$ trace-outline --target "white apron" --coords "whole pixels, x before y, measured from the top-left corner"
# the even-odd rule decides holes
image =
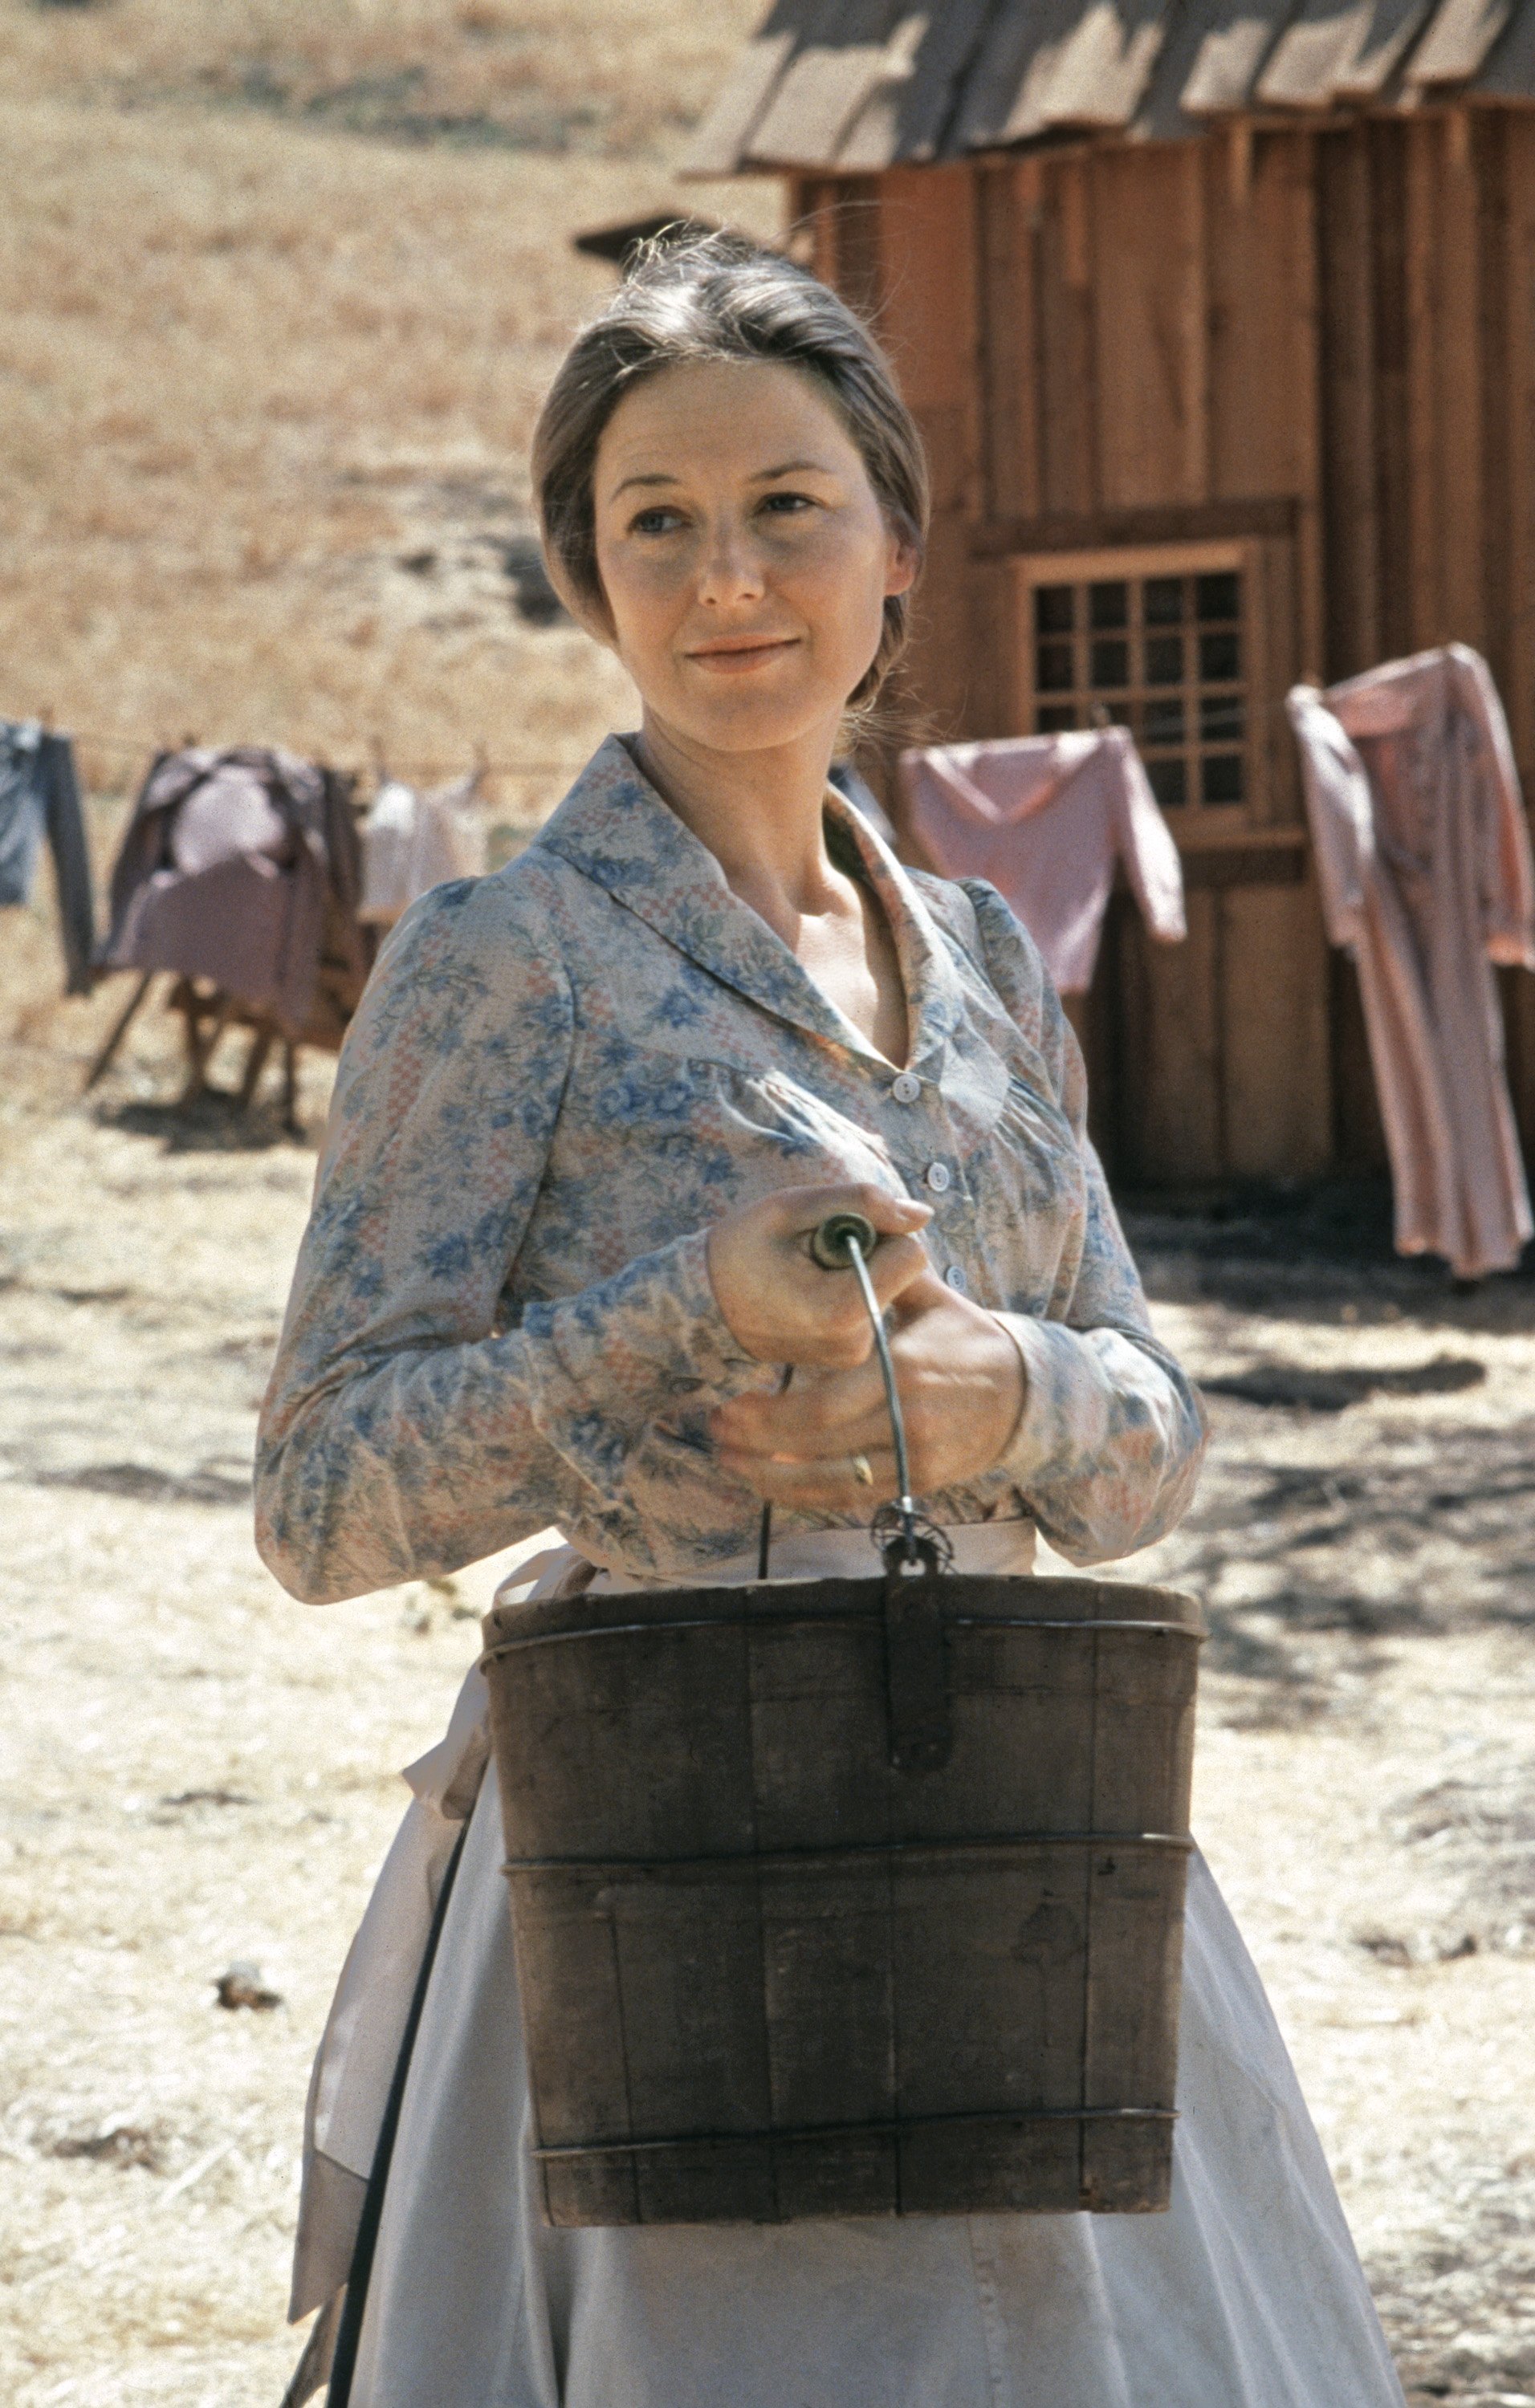
[[[1403,2408],[1403,2397],[1318,2143],[1259,1978],[1200,1855],[1190,1857],[1172,2204],[1165,2215],[1038,2215],[821,2220],[786,2225],[552,2230],[542,2224],[528,2149],[530,2119],[495,1782],[478,1671],[466,1680],[446,1740],[406,1774],[416,1792],[345,1966],[311,2085],[293,2314],[330,2302],[288,2396],[294,2407],[323,2381],[364,2187],[439,1881],[466,1814],[468,1828],[424,2004],[390,2172],[353,2383],[352,2408]],[[1032,1526],[991,1524],[951,1532],[961,1571],[1032,1570]],[[774,1553],[775,1576],[866,1569],[867,1536],[842,1531],[794,1538]],[[522,1570],[501,1594],[552,1595],[577,1559],[565,1548]],[[592,1593],[636,1585],[599,1573]]]

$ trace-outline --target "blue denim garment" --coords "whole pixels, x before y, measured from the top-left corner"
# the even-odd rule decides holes
[[[0,906],[25,904],[31,896],[42,838],[47,836],[53,858],[58,895],[60,925],[66,968],[66,993],[90,993],[94,945],[94,914],[91,870],[72,748],[67,738],[46,732],[36,724],[0,723]]]

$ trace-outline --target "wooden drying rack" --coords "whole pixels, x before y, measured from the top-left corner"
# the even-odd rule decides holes
[[[282,1047],[282,1126],[291,1136],[300,1133],[296,1113],[298,1042],[286,1037],[274,1020],[246,1006],[214,984],[171,972],[144,971],[93,1061],[81,1093],[90,1094],[111,1065],[158,976],[170,982],[165,1007],[183,1016],[186,1075],[174,1110],[186,1115],[204,1094],[231,1092],[210,1088],[208,1074],[215,1050],[230,1027],[250,1031],[251,1040],[238,1087],[231,1093],[240,1117],[248,1116],[264,1069],[275,1047]]]

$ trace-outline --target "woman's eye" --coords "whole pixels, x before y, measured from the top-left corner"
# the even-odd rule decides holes
[[[814,508],[813,498],[807,494],[789,492],[779,492],[766,496],[763,506],[764,509],[775,515],[797,514]]]
[[[668,506],[657,506],[638,512],[630,523],[630,532],[640,536],[666,534],[681,523],[681,515],[675,509]]]

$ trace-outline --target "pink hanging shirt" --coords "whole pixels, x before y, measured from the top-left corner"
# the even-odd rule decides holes
[[[1037,942],[1059,993],[1077,994],[1089,989],[1117,863],[1122,863],[1152,935],[1162,941],[1178,941],[1187,935],[1179,854],[1127,730],[1115,728],[909,751],[900,758],[899,774],[912,826],[939,868],[948,877],[983,877],[998,889]]]

